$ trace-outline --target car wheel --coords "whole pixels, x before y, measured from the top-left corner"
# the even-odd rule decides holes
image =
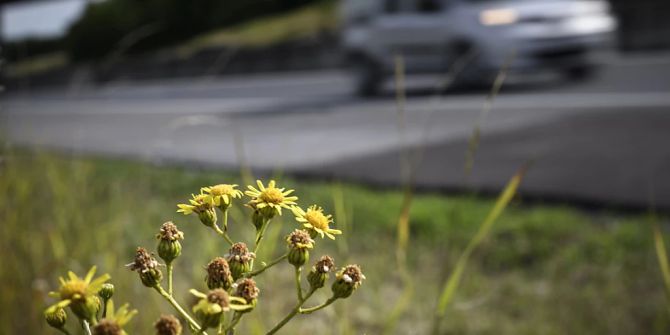
[[[355,90],[358,95],[368,97],[378,95],[383,78],[382,71],[379,65],[372,61],[362,57],[358,57],[351,60],[351,68],[354,74],[355,80]]]
[[[594,65],[580,65],[578,66],[571,67],[565,70],[563,74],[564,74],[565,78],[571,81],[585,81],[590,79],[594,77],[598,72],[598,68]]]

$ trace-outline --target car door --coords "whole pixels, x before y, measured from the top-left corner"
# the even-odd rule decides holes
[[[445,16],[443,0],[384,0],[383,13],[376,19],[374,37],[375,42],[386,55],[384,57],[391,66],[394,54],[402,54],[405,60],[406,70],[410,72],[432,72],[441,70],[444,66]]]

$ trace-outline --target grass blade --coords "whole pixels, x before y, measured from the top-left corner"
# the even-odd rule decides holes
[[[668,302],[667,309],[670,314],[670,263],[668,260],[667,251],[661,229],[655,215],[651,214],[651,219],[655,248],[657,256],[663,279],[664,286],[666,295]]]
[[[453,271],[445,283],[436,310],[436,314],[433,325],[433,334],[439,334],[439,324],[447,309],[458,287],[470,256],[475,249],[487,236],[496,220],[503,212],[515,194],[528,166],[524,166],[513,176],[499,196],[494,206],[483,221],[474,237],[469,242],[465,249],[459,258]]]

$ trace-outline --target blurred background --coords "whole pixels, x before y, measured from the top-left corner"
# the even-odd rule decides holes
[[[93,264],[112,275],[119,297],[142,311],[127,330],[146,335],[157,316],[171,310],[125,269],[138,245],[154,248],[154,236],[163,221],[174,220],[185,233],[184,255],[177,265],[178,298],[186,302],[188,288],[204,289],[202,267],[212,258],[225,254],[225,246],[190,217],[177,216],[176,205],[203,186],[220,183],[250,184],[257,178],[272,178],[296,191],[304,207],[317,202],[333,215],[345,238],[325,243],[313,259],[328,251],[340,266],[352,261],[361,264],[368,279],[357,293],[341,305],[290,323],[286,334],[382,334],[429,334],[442,286],[509,179],[524,165],[530,164],[517,194],[486,238],[470,256],[464,278],[440,325],[443,334],[667,334],[670,330],[670,276],[664,287],[658,246],[668,235],[667,212],[670,207],[670,20],[670,2],[659,0],[228,0],[14,0],[0,5],[2,99],[0,108],[0,249],[6,256],[0,268],[0,333],[47,334],[41,311],[52,302],[46,295],[68,269],[82,275]],[[285,315],[294,303],[289,266],[274,281],[261,282],[261,306],[240,330],[245,334],[262,334]],[[248,211],[242,205],[233,207],[233,238],[249,239]],[[285,217],[270,232],[278,240],[295,227],[292,217]],[[282,243],[268,247],[258,258],[270,259],[284,252]],[[408,245],[402,244],[405,227],[409,235]]]

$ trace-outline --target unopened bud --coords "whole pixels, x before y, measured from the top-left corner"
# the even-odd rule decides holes
[[[114,285],[110,283],[106,283],[102,285],[102,287],[98,293],[98,294],[103,300],[103,302],[105,302],[112,298],[114,293]]]
[[[67,314],[65,310],[61,307],[57,306],[54,306],[47,309],[44,314],[46,321],[50,326],[54,328],[59,329],[63,328],[67,320]]]
[[[197,213],[200,220],[204,225],[211,228],[215,226],[217,219],[216,211],[212,208],[212,209],[205,210]]]
[[[286,241],[288,245],[289,249],[288,259],[289,263],[297,267],[304,265],[309,259],[309,249],[313,248],[313,241],[308,232],[303,230],[297,229],[287,236]]]

